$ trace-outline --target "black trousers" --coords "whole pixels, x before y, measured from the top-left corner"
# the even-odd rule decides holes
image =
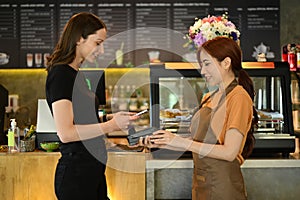
[[[77,152],[73,153],[63,153],[57,165],[55,176],[55,192],[58,200],[80,200],[84,199],[91,200],[107,200],[107,188],[105,174],[105,169],[106,165],[100,162],[93,157],[89,154],[85,152]]]

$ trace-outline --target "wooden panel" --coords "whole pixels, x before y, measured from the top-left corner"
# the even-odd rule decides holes
[[[7,154],[1,153],[0,158],[0,193],[1,199],[8,200],[41,200],[39,199],[48,200],[55,200],[56,198],[54,192],[54,186],[53,182],[54,178],[54,174],[57,161],[60,156],[59,153],[53,153],[49,154],[43,153],[27,153]]]
[[[60,157],[58,152],[51,153],[37,152],[28,152],[24,153],[18,153],[14,154],[0,153],[0,199],[7,200],[56,200],[54,192],[54,175],[57,162]],[[133,200],[145,199],[145,153],[132,153],[124,152],[122,153],[109,153],[108,165],[106,173],[108,185],[108,190],[111,200]]]
[[[124,152],[122,153],[109,153],[109,157],[107,165],[107,169],[106,171],[108,188],[109,198],[112,200],[133,200],[131,199],[140,200],[145,200],[145,153],[130,153]]]

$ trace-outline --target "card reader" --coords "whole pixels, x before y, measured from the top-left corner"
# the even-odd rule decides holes
[[[137,131],[136,131],[134,127],[133,127],[128,130],[128,134],[127,139],[130,146],[135,145],[138,143],[140,137],[144,137],[148,135],[152,135],[152,133],[160,129],[157,129],[159,128],[153,127],[147,128],[143,130]]]

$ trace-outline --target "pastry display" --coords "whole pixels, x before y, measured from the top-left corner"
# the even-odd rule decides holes
[[[260,121],[261,120],[275,120],[273,119],[279,120],[283,120],[283,115],[281,113],[277,112],[270,112],[259,110],[257,110],[258,116]]]
[[[168,122],[175,121],[173,122],[184,121],[189,121],[191,117],[191,116],[188,110],[171,109],[166,109],[164,110],[160,110],[160,120],[165,121],[163,122],[170,121]]]

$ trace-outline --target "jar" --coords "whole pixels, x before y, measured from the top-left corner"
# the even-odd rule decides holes
[[[25,140],[21,140],[20,143],[20,151],[23,152],[31,152],[35,150],[35,136],[33,136],[29,139]]]

